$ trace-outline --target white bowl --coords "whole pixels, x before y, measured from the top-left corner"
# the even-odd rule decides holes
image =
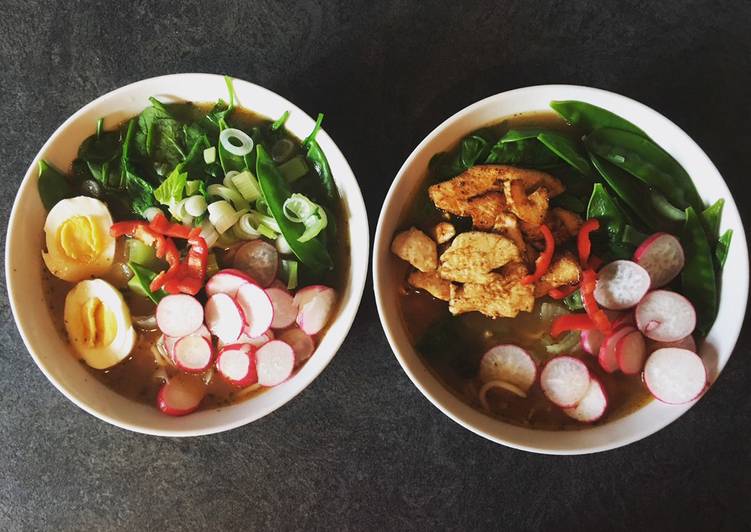
[[[349,331],[360,302],[367,274],[369,245],[369,235],[366,211],[358,184],[345,158],[327,133],[321,130],[317,138],[328,159],[342,199],[349,226],[349,241],[359,244],[351,247],[350,267],[341,297],[343,302],[315,353],[295,376],[286,382],[244,402],[225,407],[202,411],[183,417],[170,417],[159,412],[155,407],[135,402],[117,394],[95,379],[69,354],[70,348],[56,331],[45,305],[41,286],[43,226],[46,214],[37,192],[37,163],[42,157],[62,169],[68,168],[83,140],[93,133],[96,120],[104,116],[108,127],[136,114],[148,106],[148,96],[156,96],[165,101],[176,100],[211,102],[228,96],[223,76],[207,74],[177,74],[152,78],[125,86],[98,98],[75,113],[58,128],[35,157],[20,186],[11,214],[6,241],[6,277],[12,310],[22,338],[39,368],[62,393],[81,408],[101,419],[123,428],[143,433],[168,436],[195,436],[224,431],[249,423],[277,409],[302,391],[330,362]],[[234,87],[240,104],[261,115],[275,119],[285,111],[291,112],[285,126],[296,136],[304,138],[314,126],[314,120],[291,102],[264,88],[245,81],[235,80]]]
[[[616,448],[644,438],[674,421],[693,405],[670,406],[654,401],[632,414],[600,426],[565,432],[534,430],[513,425],[494,419],[467,405],[447,390],[426,367],[410,343],[397,302],[398,287],[403,281],[397,273],[397,259],[389,252],[390,243],[408,207],[404,200],[411,197],[425,177],[429,160],[435,153],[446,150],[471,131],[518,113],[549,110],[550,100],[581,100],[603,107],[635,123],[682,164],[690,174],[702,198],[710,203],[720,198],[726,199],[721,230],[733,228],[734,236],[723,276],[726,281],[722,288],[717,319],[700,351],[709,368],[710,382],[714,382],[730,356],[742,326],[748,292],[748,255],[744,231],[736,204],[718,170],[694,141],[676,125],[655,111],[631,99],[606,91],[585,87],[562,85],[548,85],[517,89],[491,96],[464,109],[440,124],[421,142],[404,163],[393,182],[382,208],[376,233],[373,257],[374,287],[380,319],[394,353],[411,380],[432,403],[457,423],[488,439],[518,449],[547,454],[585,454]]]

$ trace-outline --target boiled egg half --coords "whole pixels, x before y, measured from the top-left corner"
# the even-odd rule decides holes
[[[129,309],[121,293],[106,281],[98,279],[80,281],[66,296],[64,311],[64,321],[70,342],[76,351],[87,364],[96,369],[105,369],[118,363],[129,355],[135,344],[137,335],[132,325]]]
[[[111,267],[115,252],[116,240],[108,233],[113,222],[107,206],[101,201],[90,197],[80,196],[59,201],[48,213],[44,227],[47,251],[43,253],[44,262],[52,274],[66,281],[73,282],[105,274]]]

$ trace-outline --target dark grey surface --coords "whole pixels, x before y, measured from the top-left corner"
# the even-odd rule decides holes
[[[657,435],[618,451],[583,457],[545,457],[515,451],[485,441],[451,422],[423,398],[399,367],[380,328],[369,284],[358,317],[341,351],[321,377],[293,402],[254,424],[221,435],[182,440],[147,437],[116,429],[80,411],[49,384],[29,357],[14,326],[4,289],[0,303],[0,391],[0,530],[340,529],[738,529],[751,527],[750,376],[748,327],[719,382],[695,408]],[[679,124],[706,150],[727,180],[742,211],[749,207],[748,167],[751,66],[750,2],[611,2],[533,1],[473,3],[341,2],[336,3],[164,2],[159,10],[143,0],[120,4],[64,2],[1,1],[0,6],[0,163],[3,233],[18,183],[40,146],[65,118],[95,97],[131,81],[162,74],[189,71],[228,73],[280,92],[310,113],[327,112],[326,126],[359,177],[373,228],[384,196],[401,162],[425,134],[450,114],[486,95],[521,86],[555,82],[591,85],[623,93],[656,108]]]

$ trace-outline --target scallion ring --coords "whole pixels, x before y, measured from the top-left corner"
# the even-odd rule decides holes
[[[222,146],[226,151],[234,155],[242,157],[248,154],[253,150],[254,144],[252,138],[242,131],[234,128],[227,128],[222,130],[219,136],[219,139]],[[232,139],[237,142],[233,144]]]

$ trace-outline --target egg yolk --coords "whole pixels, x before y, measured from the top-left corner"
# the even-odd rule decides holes
[[[97,298],[91,298],[84,303],[82,310],[83,338],[85,344],[91,348],[105,347],[113,341],[117,331],[117,323],[114,314]]]
[[[65,255],[70,259],[77,262],[87,264],[92,262],[99,256],[102,251],[102,239],[97,225],[90,216],[75,216],[68,219],[63,223],[58,231],[57,237],[60,247]]]

